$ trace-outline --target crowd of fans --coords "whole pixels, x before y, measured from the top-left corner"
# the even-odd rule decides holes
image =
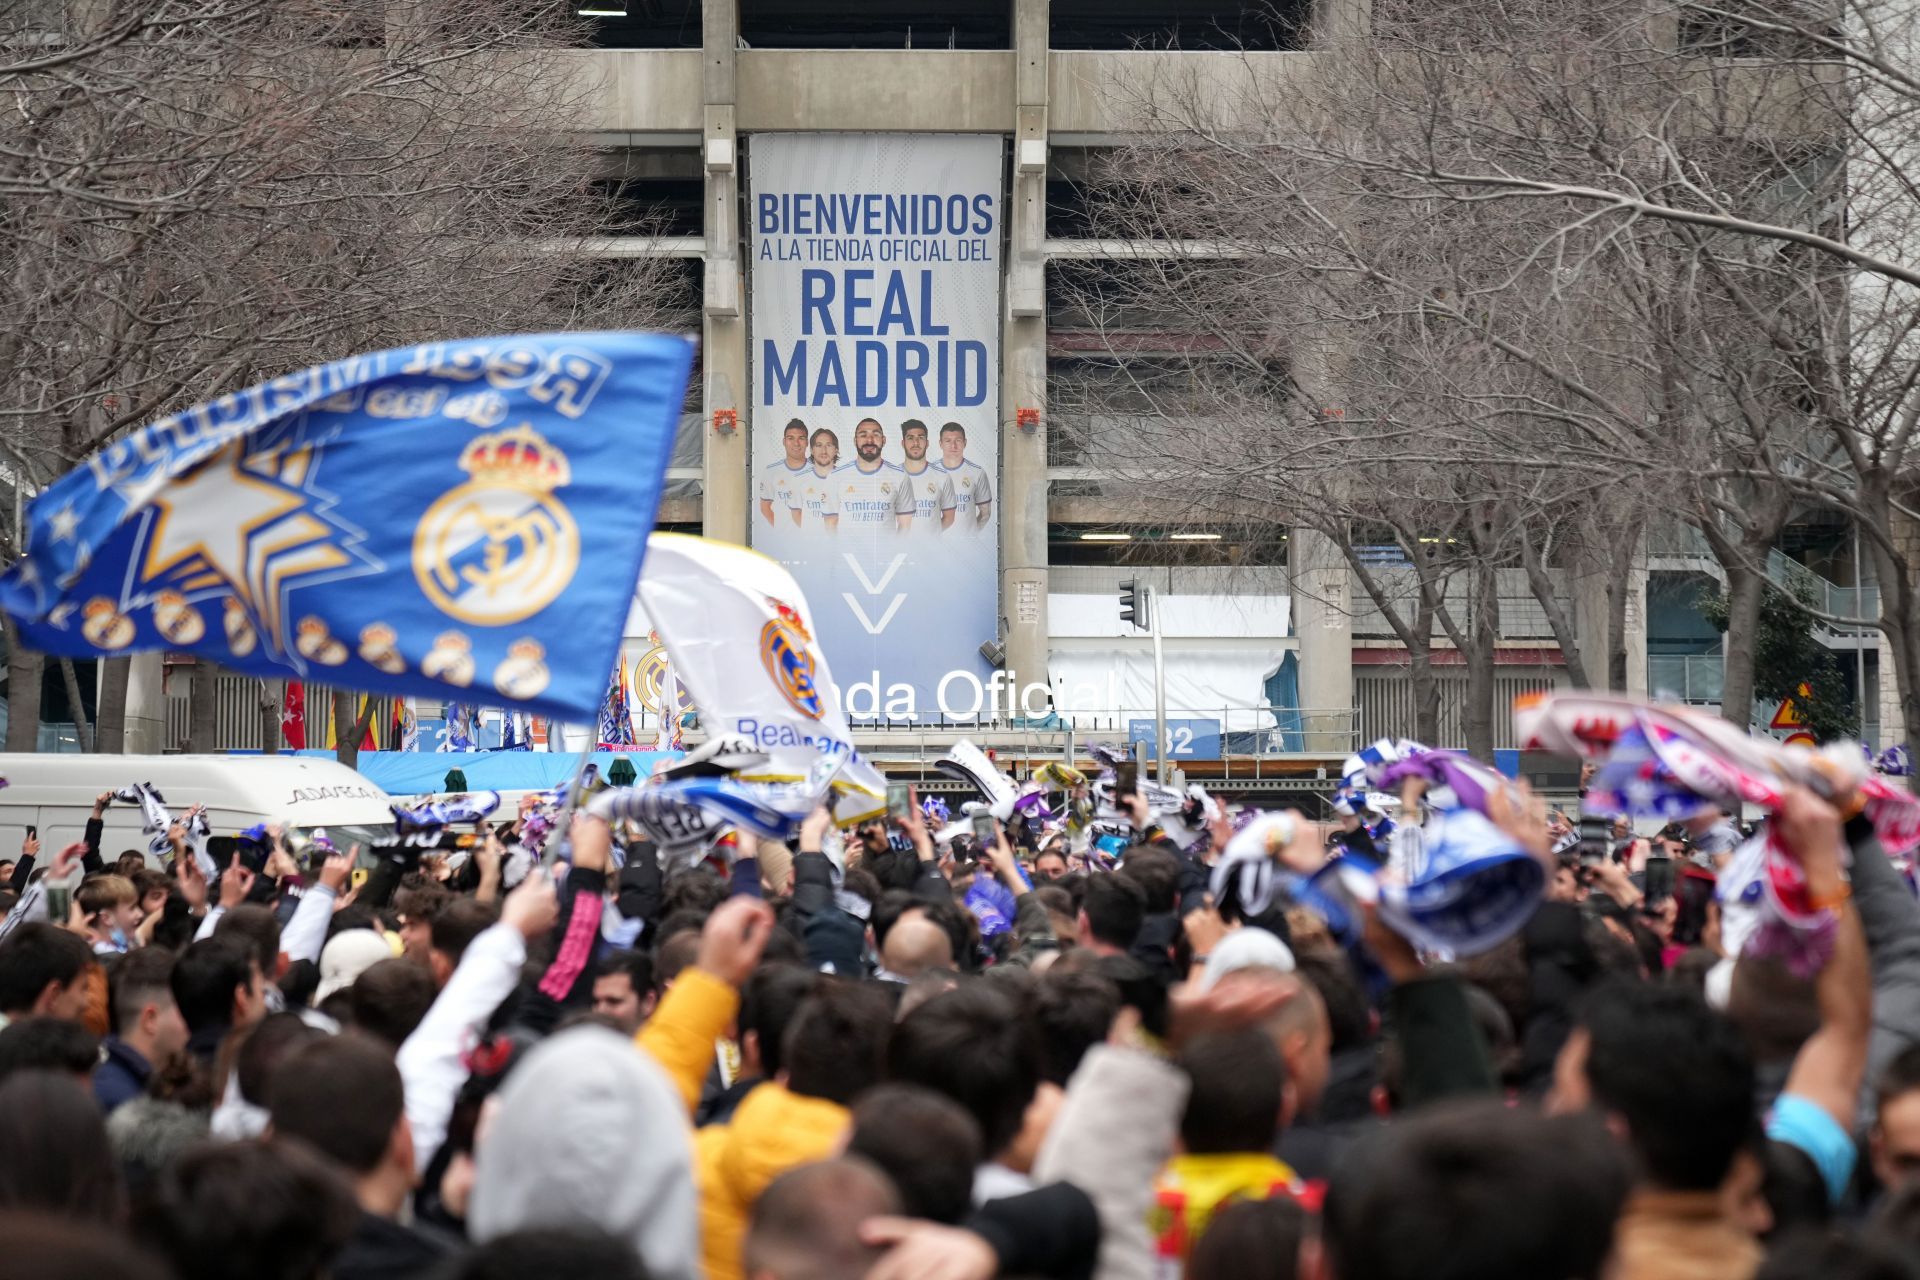
[[[1544,808],[1512,817],[1510,832],[1557,868],[1551,892],[1518,935],[1458,964],[1420,952],[1369,912],[1362,943],[1345,946],[1308,907],[1283,901],[1256,915],[1209,897],[1209,841],[1179,849],[1129,796],[1137,838],[1109,871],[1064,848],[935,842],[915,807],[835,843],[823,809],[789,846],[743,838],[729,857],[665,868],[655,849],[583,814],[572,819],[565,862],[524,857],[519,819],[469,833],[466,848],[290,849],[277,831],[213,860],[183,820],[152,850],[103,859],[99,816],[45,867],[35,839],[0,874],[8,909],[0,951],[0,1272],[10,1280],[96,1276],[253,1280],[520,1277],[956,1280],[977,1277],[1671,1280],[1920,1275],[1920,901],[1849,804],[1795,790],[1772,824],[1837,929],[1819,972],[1721,952],[1714,878],[1733,844],[1724,820],[1579,855]],[[1302,873],[1364,841],[1364,816],[1344,815],[1335,831],[1304,822],[1280,858]],[[49,913],[78,867],[65,918]]]

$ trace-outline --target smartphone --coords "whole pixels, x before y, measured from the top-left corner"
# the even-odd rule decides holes
[[[37,826],[33,824],[27,824],[25,830],[26,838],[31,840],[37,838]]]
[[[985,848],[992,845],[995,839],[995,821],[992,814],[986,811],[978,811],[972,815],[972,826],[975,837],[981,844],[984,852]]]
[[[60,925],[65,925],[71,912],[72,902],[72,886],[65,882],[55,883],[49,878],[46,893],[49,920]]]
[[[1607,817],[1582,814],[1577,826],[1578,843],[1576,847],[1581,865],[1590,867],[1602,865],[1610,859],[1612,850],[1612,821]]]
[[[890,815],[897,818],[905,818],[911,806],[910,787],[905,783],[888,782],[886,796],[887,809]]]
[[[1664,856],[1652,856],[1646,862],[1644,895],[1649,904],[1656,903],[1673,895],[1675,884],[1675,874],[1674,859]]]
[[[1117,764],[1114,792],[1116,798],[1136,794],[1138,789],[1137,765],[1131,762]]]

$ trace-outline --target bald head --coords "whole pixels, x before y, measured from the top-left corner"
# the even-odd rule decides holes
[[[903,978],[911,979],[931,969],[954,967],[951,939],[946,931],[922,914],[914,912],[899,919],[888,933],[882,952],[882,961],[887,970]]]
[[[862,1157],[847,1156],[798,1167],[772,1181],[754,1204],[744,1244],[743,1259],[749,1280],[835,1280],[839,1277],[864,1275],[884,1251],[861,1244],[858,1227],[869,1218],[901,1213],[899,1194],[878,1167]]]
[[[1325,1003],[1314,986],[1297,972],[1285,972],[1263,967],[1249,967],[1224,974],[1217,985],[1223,989],[1243,984],[1271,989],[1285,993],[1285,1002],[1261,1024],[1279,1050],[1285,1062],[1289,1086],[1295,1096],[1292,1101],[1299,1112],[1310,1112],[1317,1104],[1326,1085],[1329,1069],[1331,1032]]]

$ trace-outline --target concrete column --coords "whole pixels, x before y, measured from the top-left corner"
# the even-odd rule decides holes
[[[1001,573],[1000,596],[1007,665],[1023,685],[1047,682],[1048,500],[1046,441],[1046,325],[1044,308],[1045,162],[1047,131],[1049,5],[1046,0],[1014,0],[1016,124],[1011,195],[1007,205],[1006,317],[1004,326],[1000,449],[1002,461],[1000,501]],[[1032,410],[1029,428],[1020,427],[1021,410]]]
[[[748,382],[745,291],[738,224],[740,149],[735,127],[737,19],[736,0],[703,0],[703,158],[705,173],[705,242],[703,318],[702,401],[705,473],[702,504],[703,532],[711,537],[745,544],[748,534],[751,387]],[[728,410],[734,413],[735,429],[721,432],[716,426]]]
[[[1293,630],[1299,642],[1300,698],[1303,708],[1323,712],[1345,712],[1356,706],[1352,658],[1352,588],[1349,568],[1339,547],[1322,532],[1297,525],[1290,532],[1288,555],[1292,588]],[[1328,752],[1347,749],[1335,732],[1348,730],[1350,722],[1345,715],[1306,718],[1307,750]]]
[[[132,654],[130,658],[125,717],[124,751],[129,754],[157,754],[165,750],[166,701],[164,687],[163,654],[157,651]]]
[[[1629,696],[1644,698],[1649,697],[1649,677],[1647,593],[1649,581],[1647,548],[1643,531],[1631,550],[1633,565],[1628,578],[1623,633],[1626,658],[1626,691]]]

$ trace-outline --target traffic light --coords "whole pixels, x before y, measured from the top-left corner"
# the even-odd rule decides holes
[[[1150,630],[1150,589],[1142,587],[1137,580],[1126,580],[1119,584],[1120,616],[1122,622],[1141,630]]]

